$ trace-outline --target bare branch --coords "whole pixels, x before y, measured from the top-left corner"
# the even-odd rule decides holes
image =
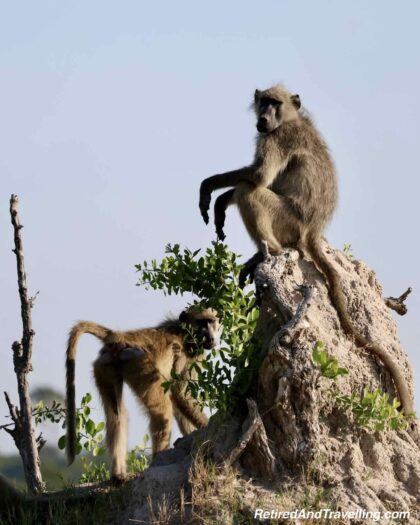
[[[257,429],[258,429],[260,425],[260,421],[258,419],[251,422],[251,423],[240,439],[237,446],[233,449],[231,451],[226,459],[223,464],[224,467],[231,466],[235,462],[236,462],[243,452]]]
[[[406,291],[397,298],[392,297],[388,297],[384,299],[386,305],[397,313],[402,316],[407,313],[407,307],[404,302],[408,296],[412,291],[412,287],[408,287]]]
[[[296,290],[302,294],[303,298],[299,304],[292,318],[282,327],[278,335],[280,341],[285,344],[289,344],[293,340],[294,336],[299,329],[303,318],[305,314],[311,303],[310,302],[314,294],[314,286],[307,284],[297,285]]]
[[[36,442],[38,453],[40,452],[46,443],[47,442],[45,438],[43,436],[41,432],[37,438],[36,437]]]
[[[30,362],[32,351],[32,343],[34,332],[32,328],[31,309],[31,300],[28,295],[25,269],[24,265],[23,244],[21,234],[21,230],[23,227],[20,223],[18,212],[18,207],[19,201],[17,195],[12,195],[10,201],[10,210],[11,220],[14,231],[14,241],[15,249],[13,250],[16,256],[17,265],[18,283],[19,293],[21,305],[21,313],[23,329],[22,346],[22,366],[26,366]]]
[[[223,463],[223,467],[230,466],[236,462],[246,449],[253,457],[256,461],[253,461],[263,477],[267,479],[273,479],[275,475],[275,459],[268,444],[268,440],[263,422],[259,414],[256,402],[251,399],[247,399],[247,403],[250,423],[247,429],[241,437],[237,446],[233,448],[226,459]]]
[[[17,424],[19,421],[19,415],[17,407],[11,402],[9,394],[6,392],[4,392],[5,397],[7,405],[8,405],[10,415],[14,423]]]

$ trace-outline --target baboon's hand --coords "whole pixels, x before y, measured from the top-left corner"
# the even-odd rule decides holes
[[[201,214],[205,223],[208,224],[209,222],[209,218],[208,211],[210,207],[211,199],[211,191],[205,179],[201,184],[200,189],[200,195],[199,206]]]
[[[225,210],[224,195],[220,195],[215,201],[214,212],[214,222],[216,229],[216,233],[219,239],[223,241],[226,237],[223,230],[225,222],[226,216]]]
[[[217,226],[216,224],[216,233],[218,237],[221,241],[224,241],[226,237],[226,235],[224,233],[223,226]]]

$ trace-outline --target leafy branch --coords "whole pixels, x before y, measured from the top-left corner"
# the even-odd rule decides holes
[[[168,244],[165,249],[166,256],[158,263],[155,259],[135,266],[140,275],[138,285],[150,289],[163,291],[165,295],[183,295],[188,293],[193,295],[192,303],[216,309],[222,324],[221,347],[210,352],[212,360],[207,359],[201,360],[201,367],[196,363],[192,365],[198,376],[196,380],[191,379],[188,383],[188,392],[203,406],[207,406],[212,409],[226,410],[232,398],[230,388],[235,370],[240,370],[241,379],[236,378],[236,384],[242,389],[246,389],[256,368],[257,362],[256,342],[252,339],[259,313],[256,307],[254,293],[243,290],[239,285],[239,275],[241,267],[237,261],[239,256],[229,250],[226,244],[214,240],[202,255],[201,250],[181,249],[179,244]],[[171,380],[177,380],[175,375]]]

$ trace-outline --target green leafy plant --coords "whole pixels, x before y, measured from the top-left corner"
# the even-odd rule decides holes
[[[77,442],[76,453],[79,454],[83,451],[87,454],[80,457],[83,470],[79,483],[97,482],[109,479],[110,473],[108,468],[105,462],[98,461],[97,456],[103,455],[106,450],[103,439],[103,431],[106,425],[102,422],[96,423],[91,416],[91,409],[90,405],[92,398],[91,393],[86,393],[82,398],[81,405],[76,412],[76,438]],[[65,408],[58,402],[54,400],[50,407],[42,400],[35,405],[33,412],[33,416],[36,424],[48,422],[59,424],[65,429],[66,413]],[[143,438],[143,443],[137,446],[127,454],[127,471],[135,474],[141,472],[147,468],[149,464],[149,456],[146,451],[149,438],[147,434]],[[58,441],[58,447],[63,450],[66,445],[66,435],[62,435]]]
[[[64,407],[57,401],[53,400],[50,406],[41,399],[33,408],[32,413],[36,425],[47,422],[59,423],[65,420],[66,415],[66,411]]]
[[[235,382],[236,391],[245,391],[252,382],[253,375],[258,365],[257,345],[253,335],[259,313],[255,305],[254,293],[245,291],[239,287],[239,274],[241,267],[237,262],[238,256],[229,250],[227,245],[215,240],[201,255],[201,250],[192,251],[186,248],[182,250],[179,244],[172,245],[168,244],[165,249],[166,256],[159,262],[153,260],[136,266],[140,276],[138,285],[144,286],[148,289],[160,290],[167,294],[192,294],[191,304],[199,304],[205,307],[211,307],[217,310],[222,323],[221,348],[210,352],[213,359],[203,359],[201,368],[194,364],[199,379],[189,381],[187,387],[190,393],[201,405],[222,411],[227,409],[232,399],[232,380],[234,371],[240,371],[240,376],[236,373]],[[176,375],[171,380],[177,380]]]
[[[110,472],[105,462],[101,461],[100,462],[94,461],[85,456],[81,456],[81,461],[83,472],[80,478],[79,482],[83,484],[84,483],[91,483],[105,481],[110,479]]]
[[[312,357],[313,362],[320,367],[322,375],[330,379],[335,380],[338,376],[347,375],[348,371],[345,367],[340,367],[338,362],[336,358],[331,357],[325,349],[325,345],[321,341],[317,341],[313,350]]]
[[[354,393],[350,395],[333,395],[335,401],[338,406],[345,410],[350,410],[354,415],[357,424],[371,431],[398,430],[407,428],[412,415],[407,416],[403,413],[399,411],[400,403],[396,398],[390,403],[389,394],[376,389],[372,393],[365,388],[361,397]],[[320,367],[322,376],[335,380],[339,375],[348,375],[348,369],[339,366],[337,359],[331,357],[325,349],[324,343],[318,341],[315,346],[312,355],[313,362]]]
[[[135,474],[139,473],[145,470],[149,466],[150,462],[150,454],[147,453],[149,437],[146,433],[143,439],[143,444],[138,444],[135,448],[128,452],[127,457],[127,468],[128,472]]]
[[[356,422],[361,426],[371,431],[398,430],[403,430],[408,427],[410,416],[408,417],[398,410],[400,406],[400,402],[396,399],[390,402],[388,393],[384,393],[377,389],[371,392],[365,388],[361,397],[353,393],[349,396],[345,395],[339,395],[335,396],[335,400],[338,406],[346,410],[349,408],[354,415]]]
[[[350,259],[353,259],[354,257],[353,253],[352,252],[352,245],[349,243],[345,243],[343,249],[344,254]]]
[[[76,453],[79,454],[83,449],[92,452],[93,457],[104,453],[105,449],[102,445],[103,439],[103,431],[106,425],[102,422],[96,424],[90,416],[91,412],[90,404],[92,397],[90,393],[86,393],[82,398],[81,405],[76,411],[76,441],[77,439]],[[66,409],[58,402],[53,400],[51,406],[47,405],[42,399],[34,406],[33,415],[36,425],[47,422],[61,424],[63,429],[66,425]],[[58,447],[63,450],[66,445],[66,435],[62,435],[58,442]]]
[[[99,461],[91,456],[81,456],[81,460],[83,471],[82,475],[80,479],[80,483],[91,483],[109,480],[111,474],[105,462],[103,461]],[[149,439],[148,435],[146,434],[143,440],[143,444],[138,445],[127,453],[127,472],[133,474],[137,474],[147,469],[150,463],[150,454],[147,453],[147,443]]]
[[[92,399],[91,393],[86,393],[82,398],[80,408],[77,409],[76,414],[76,453],[79,454],[84,449],[92,453],[93,456],[101,455],[105,452],[105,448],[103,445],[103,431],[105,427],[105,423],[103,422],[95,423],[93,419],[90,418],[91,410],[89,405]],[[59,438],[58,445],[60,449],[64,449],[66,445],[66,435],[64,435]],[[65,421],[63,421],[62,427],[65,428]]]

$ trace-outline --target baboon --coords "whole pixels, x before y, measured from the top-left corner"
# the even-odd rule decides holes
[[[112,475],[114,479],[123,479],[126,474],[125,460],[127,448],[127,413],[122,399],[123,383],[127,384],[147,411],[149,416],[153,455],[169,447],[173,415],[177,421],[183,435],[206,425],[208,420],[191,397],[185,393],[186,382],[190,376],[189,366],[194,358],[201,360],[198,355],[200,348],[209,349],[216,347],[219,328],[219,322],[216,312],[211,309],[200,310],[193,307],[180,314],[179,319],[167,319],[157,327],[128,331],[115,331],[92,322],[79,322],[72,329],[69,335],[66,358],[66,370],[67,436],[66,447],[69,463],[73,462],[76,448],[75,365],[77,343],[82,334],[89,333],[101,340],[104,344],[93,366],[95,380],[104,408],[106,420],[106,441],[112,464]],[[164,392],[162,383],[171,379],[171,371],[179,374],[180,379],[175,381],[170,392]]]
[[[261,248],[262,241],[266,241],[271,254],[277,255],[282,248],[288,246],[297,248],[301,253],[306,250],[320,270],[326,275],[331,299],[340,319],[343,329],[361,346],[365,347],[379,357],[392,375],[404,411],[407,415],[413,411],[411,397],[401,371],[384,349],[369,340],[356,330],[348,313],[344,294],[341,286],[339,274],[323,252],[321,244],[324,230],[335,209],[337,200],[337,181],[334,165],[325,142],[309,117],[301,109],[300,95],[292,95],[281,84],[263,91],[256,90],[253,105],[257,118],[257,129],[256,150],[253,163],[246,167],[207,178],[201,183],[199,207],[203,218],[207,225],[212,192],[220,188],[234,187],[218,197],[215,203],[215,219],[216,231],[221,240],[225,238],[223,230],[226,207],[236,202],[248,232],[260,251],[246,263],[241,276],[242,285],[247,276],[262,259]]]

